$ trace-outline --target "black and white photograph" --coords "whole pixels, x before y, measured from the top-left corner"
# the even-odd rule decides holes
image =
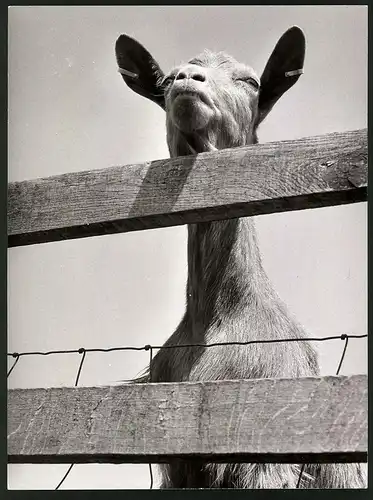
[[[136,6],[8,6],[8,177],[7,336],[8,382],[7,437],[7,486],[9,490],[288,489],[367,489],[368,399],[367,185],[368,181],[368,7],[364,5],[224,6]]]

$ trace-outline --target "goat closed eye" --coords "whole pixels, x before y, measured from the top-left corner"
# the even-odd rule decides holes
[[[237,78],[236,81],[239,81],[247,83],[253,87],[256,91],[259,90],[259,84],[254,78],[250,77],[244,77],[242,78]]]

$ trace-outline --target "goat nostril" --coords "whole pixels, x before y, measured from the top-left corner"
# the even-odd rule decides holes
[[[196,74],[195,74],[191,77],[195,80],[202,82],[204,82],[206,79],[205,75],[204,75],[200,73]]]
[[[180,71],[176,76],[176,80],[187,79],[192,79],[197,81],[204,82],[206,79],[205,75],[202,73],[196,72],[198,73]]]

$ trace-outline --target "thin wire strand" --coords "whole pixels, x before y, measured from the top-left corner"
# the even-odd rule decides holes
[[[149,467],[150,479],[150,488],[148,489],[153,489],[153,478],[152,465],[153,464],[149,463]]]
[[[75,386],[77,386],[79,381],[80,376],[82,368],[85,358],[86,354],[86,350],[82,348],[78,351],[83,354],[81,360],[78,370],[77,375],[75,382]]]
[[[72,469],[74,464],[70,464],[69,468],[60,482],[55,489],[56,490],[60,489],[59,488],[65,480],[69,474],[71,470]]]
[[[345,342],[344,348],[342,353],[341,357],[337,370],[336,375],[339,375],[340,370],[345,357],[346,352],[348,344],[349,338],[349,336],[345,334],[344,336]],[[343,336],[342,334],[341,339]]]
[[[79,366],[75,382],[75,386],[77,386],[79,381],[79,380],[86,354],[86,350],[84,348],[80,348],[78,351],[82,356]],[[75,464],[70,464],[70,465],[67,471],[55,489],[56,490],[58,490],[68,476],[74,465]]]
[[[298,488],[299,490],[300,486],[301,481],[305,466],[305,464],[302,464],[302,466],[299,474],[298,481],[296,487],[297,490]]]
[[[339,364],[336,373],[337,377],[338,376],[344,360],[348,344],[349,338],[350,337],[346,334],[342,334],[340,338],[342,339],[340,340],[345,340],[344,348],[343,349]],[[301,468],[296,488],[299,488],[301,480],[305,467],[306,464],[303,464]]]
[[[18,353],[7,353],[8,356],[12,356],[39,355],[64,354],[81,353],[81,349],[84,349],[85,352],[107,352],[131,350],[138,351],[153,349],[171,349],[197,347],[202,347],[206,348],[230,345],[245,345],[271,343],[294,342],[315,342],[345,339],[347,334],[343,334],[338,336],[318,337],[314,338],[310,337],[302,338],[253,340],[249,341],[243,341],[223,342],[208,344],[199,343],[195,344],[170,345],[156,346],[145,345],[141,347],[127,346],[108,348],[84,348],[70,350],[42,351],[34,351]],[[348,338],[366,338],[368,334],[361,334],[359,335],[349,335]]]
[[[149,348],[149,358],[150,356],[149,363],[149,382],[151,383],[153,379],[152,378],[152,369],[153,351],[153,347],[149,345],[150,346],[146,346]]]
[[[19,360],[20,356],[18,353],[14,353],[12,356],[16,358],[12,366],[8,372],[7,375],[8,378],[9,376],[13,370]]]

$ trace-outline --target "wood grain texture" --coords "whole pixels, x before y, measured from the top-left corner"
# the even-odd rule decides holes
[[[8,246],[16,246],[136,230],[155,228],[189,223],[247,216],[364,201],[367,195],[367,129],[357,131],[331,134],[291,141],[277,142],[151,162],[61,175],[47,178],[10,183],[8,190]]]
[[[331,377],[288,379],[266,379],[185,383],[140,384],[106,387],[31,389],[8,390],[8,458],[10,463],[44,463],[131,462],[135,463],[164,462],[180,459],[200,459],[217,462],[279,462],[290,463],[367,461],[367,375],[358,375],[347,377]]]

